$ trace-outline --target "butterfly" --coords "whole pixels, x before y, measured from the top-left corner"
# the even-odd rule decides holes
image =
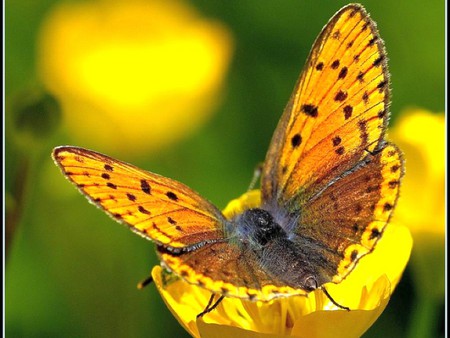
[[[261,172],[261,205],[227,219],[218,208],[187,186],[174,180],[146,171],[94,151],[72,146],[62,146],[54,149],[53,158],[64,174],[88,199],[116,220],[130,227],[132,231],[154,242],[162,265],[168,270],[190,283],[205,288],[215,295],[265,301],[277,298],[304,294],[319,288],[326,291],[323,284],[340,282],[348,276],[362,258],[374,250],[394,210],[404,169],[401,152],[395,145],[384,140],[389,114],[390,91],[386,52],[375,23],[361,5],[351,4],[344,7],[333,16],[317,38],[273,136]],[[208,304],[205,313],[215,307]]]

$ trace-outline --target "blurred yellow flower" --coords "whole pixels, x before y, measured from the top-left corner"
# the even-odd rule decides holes
[[[411,230],[414,240],[414,247],[411,264],[417,292],[428,298],[443,299],[445,288],[445,173],[445,119],[444,114],[434,114],[423,109],[411,109],[403,112],[388,136],[397,144],[404,153],[406,165],[406,174],[403,181],[400,198],[393,217],[394,222],[408,226]]]
[[[389,136],[403,151],[406,163],[406,174],[402,184],[401,195],[394,216],[396,221],[406,225],[410,228],[414,235],[425,232],[443,235],[445,230],[445,119],[443,114],[433,114],[425,110],[416,109],[405,111],[396,123],[395,127],[390,130]]]
[[[232,50],[231,34],[225,26],[217,22],[203,18],[185,3],[176,0],[164,1],[105,1],[100,0],[87,2],[66,2],[58,4],[49,14],[43,25],[40,36],[38,63],[41,78],[46,88],[60,100],[65,114],[66,128],[77,144],[107,151],[134,153],[155,150],[186,135],[202,124],[215,109],[230,59]]]
[[[361,260],[356,268],[344,281],[337,285],[330,283],[326,285],[327,290],[337,302],[351,308],[350,312],[336,308],[321,290],[315,290],[306,297],[298,296],[278,299],[267,302],[255,302],[233,298],[225,298],[218,307],[200,319],[195,316],[203,311],[211,295],[209,291],[189,284],[162,269],[159,265],[153,269],[152,276],[167,306],[185,329],[194,337],[278,337],[283,336],[306,337],[359,337],[370,327],[384,310],[394,289],[399,281],[410,255],[412,240],[409,230],[405,227],[390,224],[386,230],[375,251]],[[228,217],[247,208],[255,207],[260,204],[260,192],[256,190],[245,194],[238,199],[231,201],[223,213]]]

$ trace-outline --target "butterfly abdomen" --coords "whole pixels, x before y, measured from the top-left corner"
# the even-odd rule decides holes
[[[297,289],[302,289],[308,291],[312,291],[329,280],[322,278],[318,271],[318,266],[314,265],[312,260],[307,253],[307,249],[303,250],[295,243],[287,238],[283,238],[279,237],[271,241],[264,249],[260,258],[261,264],[268,274],[272,275],[274,280],[280,282]]]

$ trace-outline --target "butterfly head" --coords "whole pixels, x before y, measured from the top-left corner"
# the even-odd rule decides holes
[[[247,243],[251,246],[260,247],[264,246],[269,242],[276,238],[282,237],[286,237],[286,234],[282,227],[277,223],[269,212],[265,210],[257,208],[252,209],[248,209],[234,219],[236,235],[245,243]]]

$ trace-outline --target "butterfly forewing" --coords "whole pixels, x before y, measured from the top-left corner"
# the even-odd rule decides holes
[[[389,82],[385,51],[374,22],[369,17],[365,10],[359,5],[349,5],[340,10],[330,21],[316,40],[305,67],[276,130],[267,155],[262,177],[262,187],[263,199],[290,208],[295,208],[326,186],[331,180],[352,167],[370,152],[374,151],[383,137],[388,118]]]
[[[76,147],[57,147],[53,153],[53,158],[63,172],[91,202],[100,207],[116,220],[126,224],[134,231],[166,247],[180,248],[204,242],[216,240],[223,237],[223,227],[225,220],[220,211],[192,190],[179,182],[142,170],[136,167],[93,151]]]
[[[314,44],[306,64],[276,130],[267,154],[262,175],[262,204],[275,215],[288,233],[296,233],[292,237],[301,251],[308,247],[307,261],[317,267],[316,278],[319,284],[329,281],[340,282],[354,267],[360,258],[373,250],[387,223],[397,199],[400,179],[403,172],[403,162],[398,148],[383,141],[389,115],[389,76],[385,49],[375,25],[361,5],[353,4],[342,8],[324,28]]]

